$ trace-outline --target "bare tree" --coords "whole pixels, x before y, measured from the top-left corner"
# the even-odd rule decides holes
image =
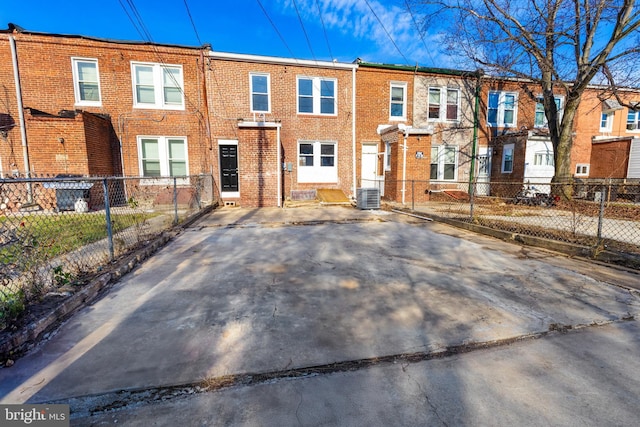
[[[640,53],[638,39],[640,23],[640,12],[636,9],[635,0],[414,0],[406,3],[411,13],[418,12],[424,17],[423,31],[441,30],[447,43],[448,53],[459,52],[476,66],[495,76],[525,78],[540,86],[555,158],[555,183],[570,182],[572,178],[571,161],[572,137],[577,110],[584,92],[590,84],[604,84],[612,88],[619,85],[630,85],[631,81],[615,81],[629,78],[632,59]],[[558,114],[554,93],[563,92],[566,99],[562,114]]]

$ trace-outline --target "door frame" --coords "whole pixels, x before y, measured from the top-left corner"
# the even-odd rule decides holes
[[[220,153],[220,146],[225,145],[234,145],[238,147],[238,140],[224,140],[220,139],[222,140],[218,140],[218,177],[220,180],[220,194],[221,198],[240,198],[240,187],[239,183],[240,169],[240,162],[239,149],[237,148],[237,155],[238,177],[238,191],[234,192],[222,191],[222,169]]]

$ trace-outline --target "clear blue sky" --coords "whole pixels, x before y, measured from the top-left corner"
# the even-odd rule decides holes
[[[217,51],[323,60],[353,61],[358,57],[371,62],[429,66],[448,66],[437,61],[437,52],[425,47],[438,45],[429,41],[429,36],[423,39],[419,36],[415,23],[418,18],[407,12],[404,0],[105,0],[98,2],[77,2],[42,0],[0,0],[0,27],[6,29],[9,21],[31,31],[62,34],[75,34],[122,40],[151,40],[155,42],[193,46],[209,43]],[[192,26],[188,11],[194,21]]]

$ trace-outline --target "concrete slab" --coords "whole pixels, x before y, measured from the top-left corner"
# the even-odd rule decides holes
[[[74,420],[74,425],[109,426],[113,425],[142,426],[208,425],[213,426],[249,425],[272,426],[304,425],[309,426],[392,426],[613,426],[636,425],[640,415],[640,381],[629,373],[640,372],[640,327],[637,321],[583,330],[578,333],[558,334],[539,340],[518,343],[508,346],[412,364],[389,363],[362,370],[276,381],[250,386],[239,386],[215,392],[196,394],[169,400],[137,405],[92,416],[82,415]]]
[[[336,208],[251,210],[232,208],[217,211],[197,223],[120,282],[103,299],[74,316],[56,335],[8,369],[0,370],[0,401],[5,403],[44,402],[117,391],[188,384],[232,374],[283,370],[405,353],[436,351],[452,345],[508,339],[551,329],[612,322],[637,315],[640,311],[638,295],[615,285],[638,279],[637,275],[618,272],[601,280],[590,271],[605,268],[574,262],[550,253],[523,247],[386,212]]]

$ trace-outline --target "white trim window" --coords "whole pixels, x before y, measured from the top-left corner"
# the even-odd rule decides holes
[[[271,109],[270,84],[270,74],[266,73],[250,73],[251,112],[262,113],[270,113]]]
[[[517,106],[518,94],[514,92],[490,91],[488,95],[488,102],[487,121],[490,127],[511,127],[516,125],[517,113]]]
[[[101,106],[100,84],[98,64],[98,60],[89,58],[71,58],[72,62],[72,66],[74,85],[75,105],[88,106]]]
[[[538,96],[537,99],[535,113],[534,126],[540,128],[548,127],[548,121],[545,112],[542,96]],[[562,120],[563,109],[564,105],[564,96],[554,96],[556,106],[558,113],[558,121]]]
[[[602,132],[611,132],[613,129],[613,124],[614,114],[616,114],[612,111],[603,111],[601,114],[600,124],[600,128],[599,131]]]
[[[298,114],[329,115],[337,115],[337,79],[314,77],[305,77],[301,76],[297,78],[297,110]]]
[[[180,110],[184,110],[184,93],[183,70],[181,65],[170,65],[154,63],[147,63],[131,62],[134,107],[139,108],[167,109]]]
[[[186,137],[148,136],[138,136],[139,164],[140,175],[146,177],[159,177],[188,176],[188,171],[187,141]]]
[[[575,176],[580,176],[585,177],[589,175],[590,164],[580,164],[580,163],[576,165],[576,169]]]
[[[385,142],[384,162],[385,166],[385,171],[390,171],[391,169],[391,155],[392,151],[391,148],[391,143],[389,142]]]
[[[553,154],[548,151],[542,151],[534,153],[534,166],[554,166],[554,161]]]
[[[505,144],[503,147],[503,152],[501,166],[501,173],[512,173],[513,171],[514,156],[515,144]]]
[[[430,179],[437,181],[453,181],[457,179],[458,159],[458,147],[450,145],[431,146],[430,175]]]
[[[634,110],[630,109],[628,110],[627,121],[627,130],[630,131],[636,131],[640,130],[640,110]]]
[[[459,121],[459,112],[460,90],[455,88],[439,87],[429,87],[428,92],[428,98],[427,117],[429,121]]]
[[[302,140],[298,142],[298,182],[311,183],[336,183],[338,179],[337,168],[338,161],[337,156],[337,143],[330,141],[304,141]]]
[[[407,82],[390,82],[390,105],[389,109],[390,113],[390,120],[406,120],[406,106]]]

